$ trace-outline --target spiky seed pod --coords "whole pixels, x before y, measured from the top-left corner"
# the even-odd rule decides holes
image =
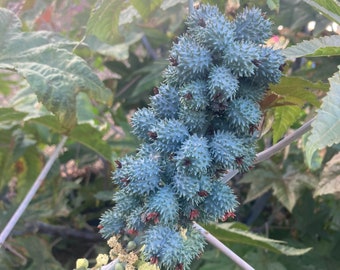
[[[258,69],[256,70],[255,79],[259,82],[263,84],[274,83],[274,84],[278,83],[282,75],[281,68],[281,67],[284,63],[284,58],[280,50],[274,50],[268,47],[261,47],[260,54],[257,65],[258,65]]]
[[[160,225],[156,225],[147,230],[143,238],[143,243],[145,246],[143,253],[144,256],[147,261],[153,261],[152,257],[153,258],[157,258],[157,261],[160,267],[164,267],[166,269],[173,269],[181,261],[177,261],[183,256],[184,244],[183,239],[179,232],[166,226]]]
[[[118,234],[123,230],[126,225],[125,218],[122,214],[113,210],[107,210],[102,216],[100,219],[100,223],[101,227],[100,232],[103,236],[103,237],[108,238],[112,236],[114,234]]]
[[[179,210],[178,201],[174,191],[171,186],[165,186],[160,188],[157,192],[151,195],[147,203],[146,208],[146,215],[149,213],[155,212],[159,214],[159,223],[170,226],[168,225],[173,224],[174,228],[178,221],[178,212]]]
[[[197,9],[189,15],[185,23],[188,27],[188,32],[192,31],[189,29],[193,29],[197,27],[197,26],[204,27],[204,25],[202,25],[202,21],[206,22],[207,21],[216,18],[221,18],[221,20],[225,20],[223,16],[219,10],[216,6],[211,6],[203,5]]]
[[[178,71],[177,76],[178,85],[182,85],[187,82],[193,79],[203,77],[206,72],[211,64],[212,60],[209,50],[202,46],[198,44],[188,36],[183,36],[179,38],[178,43],[174,45],[170,52],[170,58],[175,59],[177,64],[175,67]]]
[[[214,135],[210,142],[211,155],[212,155],[214,162],[220,166],[224,169],[236,169],[236,165],[235,161],[236,157],[242,156],[243,152],[243,144],[242,139],[238,138],[232,132],[227,132],[217,131]]]
[[[162,84],[158,89],[159,93],[154,96],[151,97],[151,106],[154,111],[156,117],[160,119],[171,118],[177,118],[177,115],[179,107],[179,98],[177,89],[171,86],[164,84]]]
[[[117,192],[116,192],[113,199],[116,203],[114,207],[114,211],[117,212],[121,213],[123,216],[127,215],[139,205],[140,205],[141,202],[139,198],[135,196],[127,194],[124,189]]]
[[[208,86],[209,92],[209,96],[211,103],[222,103],[228,100],[233,98],[236,94],[238,87],[238,80],[232,75],[231,70],[224,66],[213,66],[209,74]]]
[[[145,207],[139,206],[134,205],[134,209],[130,212],[126,220],[127,224],[127,230],[132,229],[137,231],[137,232],[141,231],[145,229],[147,225],[146,225],[144,221],[143,223],[142,216],[145,212]]]
[[[211,193],[204,201],[201,205],[203,209],[199,221],[205,222],[209,222],[214,221],[223,216],[225,212],[234,211],[237,202],[232,190],[228,185],[226,185],[224,181],[215,181],[212,185]]]
[[[166,119],[159,122],[153,131],[157,134],[156,144],[159,151],[168,152],[168,153],[177,151],[181,145],[189,136],[188,130],[185,125],[181,122],[177,120],[173,119]]]
[[[203,236],[198,232],[190,226],[187,229],[184,236],[184,254],[186,254],[185,258],[182,259],[184,266],[184,270],[188,268],[191,262],[197,255],[198,254],[202,253],[206,244],[206,243]]]
[[[211,184],[210,177],[206,175],[196,176],[189,176],[179,172],[173,177],[173,181],[172,185],[178,196],[182,198],[186,201],[190,201],[191,203],[196,204],[202,201],[203,201],[205,196],[200,196],[199,192],[204,190],[204,191],[208,193],[210,192],[210,188]]]
[[[180,88],[179,89],[180,101],[182,105],[186,108],[190,110],[198,111],[199,110],[205,110],[209,103],[207,96],[208,91],[207,84],[205,81],[200,80],[196,80],[187,84]]]
[[[253,79],[243,78],[239,80],[239,88],[236,97],[239,98],[245,98],[250,99],[256,102],[260,102],[264,97],[267,89],[268,88],[267,84],[259,84],[255,81]]]
[[[207,127],[208,117],[206,111],[191,111],[189,114],[187,109],[185,108],[181,108],[179,114],[179,120],[183,122],[183,123],[187,128],[189,132],[193,134],[196,133],[200,135],[206,134],[205,133]]]
[[[176,154],[176,161],[177,171],[182,172],[185,174],[195,176],[199,175],[206,174],[211,161],[210,153],[208,147],[208,143],[207,139],[203,137],[199,137],[195,134],[184,141],[181,147]]]
[[[257,126],[261,118],[262,114],[260,110],[259,105],[250,99],[242,98],[231,100],[226,111],[227,118],[229,122],[234,129],[242,132],[249,133],[249,129],[252,125]]]
[[[131,119],[131,124],[133,129],[132,132],[139,138],[146,141],[150,141],[149,131],[153,129],[158,120],[157,119],[154,112],[149,108],[143,108],[136,111]]]
[[[156,190],[160,181],[160,170],[159,163],[156,159],[142,158],[138,158],[133,160],[129,166],[129,170],[128,181],[129,181],[125,187],[126,192],[132,194],[141,195],[145,195],[151,192]]]
[[[234,22],[235,28],[235,35],[237,40],[245,40],[253,42],[259,44],[263,44],[271,35],[271,29],[272,25],[270,21],[266,19],[260,9],[256,8],[245,8],[243,12],[237,15]]]
[[[217,10],[210,10],[203,8],[195,10],[188,18],[186,23],[188,27],[188,32],[198,43],[203,45],[208,48],[215,53],[219,53],[226,49],[225,48],[229,46],[234,38],[234,27],[232,23],[226,20],[224,16]]]
[[[130,170],[129,165],[133,162],[133,158],[128,156],[127,156],[123,158],[118,162],[116,170],[113,172],[112,177],[113,180],[115,184],[116,184],[122,188],[126,186],[129,182]]]
[[[224,63],[232,72],[235,76],[240,77],[248,77],[253,76],[257,67],[256,63],[260,56],[260,47],[252,42],[242,40],[238,42],[236,41],[229,46],[224,52],[223,57]]]

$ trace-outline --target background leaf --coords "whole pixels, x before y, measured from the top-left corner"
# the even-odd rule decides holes
[[[273,142],[274,144],[279,141],[291,126],[293,124],[298,120],[300,115],[301,115],[302,110],[300,107],[293,105],[289,106],[285,106],[275,107],[274,112],[274,122],[272,126],[273,134]]]
[[[340,142],[340,106],[339,108],[340,100],[340,70],[332,76],[334,77],[329,78],[330,86],[330,90],[327,95],[323,98],[321,107],[318,111],[315,119],[312,124],[312,129],[311,134],[308,139],[306,146],[306,153],[307,163],[309,164],[311,160],[313,153],[317,150]]]
[[[321,13],[330,20],[340,24],[340,6],[337,0],[330,0],[332,1],[326,0],[304,0],[304,1]]]
[[[84,60],[65,49],[65,47],[69,47],[69,42],[60,41],[57,35],[52,33],[44,32],[25,33],[20,31],[16,16],[8,10],[0,9],[0,17],[3,25],[0,25],[0,30],[3,34],[0,41],[0,68],[16,72],[26,79],[30,86],[30,90],[36,94],[38,101],[42,103],[48,110],[55,114],[57,118],[65,130],[69,130],[77,124],[76,110],[77,112],[76,97],[79,92],[84,92],[91,98],[108,105],[112,104],[112,94],[92,71]],[[7,28],[5,27],[14,20],[16,27]]]
[[[119,24],[120,14],[124,9],[128,7],[127,1],[115,0],[108,0],[106,1],[97,1],[95,8],[93,8],[89,19],[87,25],[87,35],[94,35],[100,40],[105,43],[112,44],[116,44],[124,42],[124,38],[119,29]]]
[[[224,243],[236,242],[261,248],[266,249],[273,252],[290,256],[296,256],[301,255],[309,251],[312,248],[298,249],[294,248],[286,245],[285,242],[271,239],[252,233],[247,230],[237,228],[237,223],[233,222],[234,223],[225,223],[210,225],[205,226],[205,230],[206,229]]]
[[[73,140],[81,143],[92,150],[101,155],[108,160],[111,160],[112,156],[112,152],[110,147],[109,146],[103,139],[103,135],[96,129],[90,125],[88,124],[80,124],[82,125],[78,125],[69,133],[69,138]],[[91,134],[91,136],[88,135]]]
[[[287,48],[282,51],[284,55],[289,59],[293,59],[299,57],[310,57],[329,56],[333,56],[340,55],[340,35],[334,35],[332,36],[328,36],[319,38],[315,38],[309,41],[303,41],[300,43]]]
[[[314,193],[314,197],[320,196],[328,194],[334,194],[338,199],[340,196],[340,153],[338,153],[327,163],[321,175],[321,180],[316,188]]]
[[[138,12],[144,19],[148,17],[153,11],[159,8],[162,3],[162,0],[131,0],[131,2],[134,7]]]

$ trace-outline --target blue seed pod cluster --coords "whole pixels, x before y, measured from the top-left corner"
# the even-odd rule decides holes
[[[251,167],[255,157],[255,143],[258,137],[257,127],[261,117],[259,102],[263,98],[269,83],[278,83],[284,59],[280,51],[264,46],[265,41],[271,36],[271,24],[257,8],[246,9],[233,20],[228,20],[215,6],[201,5],[187,18],[187,32],[178,38],[170,51],[169,65],[163,73],[164,81],[156,90],[149,107],[138,110],[132,118],[133,133],[143,142],[135,156],[128,156],[117,162],[117,166],[112,178],[121,190],[114,197],[116,204],[112,210],[106,212],[101,219],[101,232],[106,239],[114,234],[126,235],[131,240],[136,241],[136,252],[140,252],[143,259],[157,265],[162,269],[189,269],[190,262],[202,252],[205,244],[203,237],[191,227],[193,221],[205,223],[223,219],[236,209],[237,201],[231,189],[223,180],[224,172],[236,169],[244,173]]]

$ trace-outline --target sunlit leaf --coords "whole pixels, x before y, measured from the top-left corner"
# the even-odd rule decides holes
[[[280,5],[280,1],[278,0],[267,0],[267,4],[270,9],[272,10],[276,10],[278,13]]]
[[[280,179],[273,183],[273,193],[278,200],[279,200],[291,213],[297,201],[300,197],[303,189],[310,188],[315,188],[317,181],[313,175],[305,173],[294,172],[289,172]]]
[[[90,125],[88,124],[80,124],[82,125],[78,125],[70,132],[69,137],[70,139],[81,143],[90,149],[101,155],[106,159],[110,161],[111,161],[112,156],[112,152],[111,148],[102,138],[103,135],[96,129]],[[88,135],[91,134],[91,136]]]
[[[284,55],[287,59],[292,59],[300,57],[312,57],[329,56],[333,56],[340,55],[340,35],[334,35],[332,36],[328,36],[319,38],[315,38],[309,41],[305,40],[298,44],[287,48],[282,51]]]
[[[273,143],[276,143],[287,131],[291,126],[293,124],[298,120],[302,110],[300,107],[292,105],[293,106],[285,106],[275,107],[274,112],[274,122],[272,127],[273,131]]]
[[[182,3],[186,3],[189,1],[185,0],[163,0],[161,7],[164,11],[165,10],[177,4]]]
[[[93,35],[100,39],[103,43],[114,44],[120,43],[124,41],[123,37],[119,30],[119,20],[121,11],[127,7],[128,5],[127,1],[115,0],[110,0],[104,1],[98,0],[95,7],[92,11],[87,24],[87,35]]]
[[[234,227],[234,223],[225,223],[221,224],[215,224],[204,226],[207,230],[221,241],[227,244],[231,242],[235,242],[244,244],[254,246],[268,250],[276,253],[283,254],[290,256],[296,256],[304,254],[308,252],[311,248],[298,249],[288,246],[285,242],[271,239],[259,235],[251,232],[248,230],[242,230]]]
[[[340,24],[340,6],[338,1],[336,0],[303,0],[310,5],[319,12],[321,13],[330,20]]]
[[[77,122],[76,114],[77,110],[76,101],[76,97],[79,92],[84,92],[91,98],[103,103],[110,105],[112,101],[112,94],[92,71],[84,60],[67,50],[71,48],[69,42],[65,40],[53,33],[43,31],[29,33],[21,32],[19,19],[11,11],[4,9],[0,9],[0,68],[15,72],[21,75],[29,84],[30,91],[36,95],[38,100],[51,112],[55,114],[58,120],[66,131],[73,128]]]
[[[23,118],[28,114],[21,112],[19,112],[15,110],[12,108],[0,108],[0,122],[4,122],[19,121],[23,120]]]
[[[314,193],[314,197],[320,196],[328,194],[333,194],[337,196],[338,199],[340,196],[340,153],[339,153],[333,157],[326,165],[321,175],[321,180],[316,188],[315,192]]]
[[[309,164],[311,160],[313,153],[317,150],[340,142],[340,105],[340,72],[338,71],[333,77],[329,78],[330,86],[330,90],[327,95],[323,98],[321,107],[318,111],[315,119],[312,124],[312,129],[311,134],[308,139],[306,146],[306,155],[307,163]]]
[[[297,77],[282,77],[279,84],[274,85],[270,85],[270,90],[275,93],[283,97],[284,97],[283,101],[290,97],[295,98],[299,100],[303,103],[309,103],[319,108],[320,103],[316,95],[311,91],[319,90],[328,91],[329,85],[322,82],[318,82],[314,83],[310,81]]]
[[[144,19],[148,17],[150,14],[151,13],[161,5],[163,1],[161,0],[131,0],[131,2],[134,7]]]

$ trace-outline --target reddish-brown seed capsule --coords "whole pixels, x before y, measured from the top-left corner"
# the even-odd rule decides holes
[[[191,93],[189,92],[190,93],[186,93],[183,97],[188,100],[191,100],[193,97]]]
[[[150,263],[153,264],[158,264],[158,257],[155,255],[150,258]]]
[[[281,65],[280,65],[279,69],[282,73],[283,72],[286,65],[286,63],[285,63]]]
[[[122,164],[119,160],[115,160],[115,162],[117,166],[117,168],[121,169],[122,168]]]
[[[234,219],[236,216],[237,215],[233,212],[231,212],[227,211],[223,216],[222,218],[221,216],[221,221],[223,221],[223,222],[227,220],[229,218],[230,218]]]
[[[127,232],[127,234],[134,236],[138,234],[138,231],[134,229],[129,229],[125,232]]]
[[[203,18],[200,18],[198,22],[198,25],[204,28],[205,26],[206,28],[206,24]]]
[[[153,224],[158,224],[159,222],[159,213],[155,212],[150,212],[152,213],[148,213],[146,216],[145,221],[148,222],[152,221],[155,223]]]
[[[260,60],[255,59],[251,61],[256,67],[259,67],[261,62]]]
[[[259,130],[258,126],[257,126],[253,124],[252,123],[249,127],[249,133],[250,135],[254,134],[254,132]]]
[[[188,158],[184,158],[182,164],[185,166],[190,166],[191,164],[191,160]]]
[[[190,220],[194,220],[198,218],[199,214],[199,210],[198,209],[194,209],[190,211],[189,218]]]
[[[158,87],[153,87],[153,91],[154,95],[155,95],[159,94],[159,90]]]
[[[177,66],[178,64],[178,63],[177,59],[171,56],[170,55],[169,60],[171,65],[173,66]]]
[[[244,158],[242,155],[241,157],[237,157],[236,156],[235,161],[238,165],[242,165],[243,164],[243,160]]]
[[[177,264],[177,265],[175,269],[176,270],[183,270],[183,265],[184,264],[181,263]]]
[[[204,190],[200,190],[198,193],[199,196],[201,197],[205,197],[209,196],[209,193],[208,192]]]
[[[157,138],[157,133],[152,131],[150,131],[147,133],[150,138],[154,140],[158,139]]]

